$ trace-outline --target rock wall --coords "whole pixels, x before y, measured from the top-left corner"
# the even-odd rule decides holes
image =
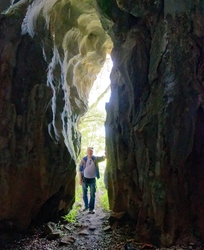
[[[10,0],[2,0],[0,3],[0,12],[1,12],[7,9],[10,5],[11,4]]]
[[[76,165],[76,159],[80,150],[80,136],[77,126],[79,119],[87,109],[89,93],[95,79],[106,58],[106,54],[111,52],[112,46],[111,40],[102,27],[102,22],[107,28],[112,24],[106,18],[97,14],[97,7],[95,3],[87,0],[82,2],[65,0],[37,0],[31,1],[21,0],[3,13],[0,18],[0,102],[0,190],[1,194],[0,205],[0,230],[11,229],[24,229],[34,220],[44,221],[66,214],[74,202]]]
[[[136,236],[139,241],[151,242],[165,246],[168,246],[183,238],[191,241],[195,235],[204,239],[204,229],[203,225],[204,215],[203,176],[204,166],[203,162],[204,156],[203,146],[204,108],[203,104],[204,92],[204,5],[202,0],[198,1],[122,1],[98,1],[102,9],[114,22],[112,38],[114,45],[112,56],[114,64],[111,76],[111,100],[107,105],[106,140],[108,154],[106,176],[111,209],[116,212],[126,211],[136,222]]]
[[[204,238],[203,215],[204,208],[203,185],[203,125],[204,121],[203,102],[204,64],[203,38],[204,8],[202,0],[194,1],[169,1],[165,0],[147,1],[138,0],[132,1],[119,0],[99,1],[83,0],[36,0],[32,1],[22,0],[9,8],[0,18],[0,155],[0,191],[2,195],[0,202],[0,229],[11,228],[22,229],[28,226],[32,220],[46,220],[67,213],[74,200],[74,184],[76,160],[80,150],[80,135],[77,128],[78,119],[87,111],[88,96],[94,80],[104,62],[106,54],[111,52],[113,44],[106,31],[114,24],[110,33],[114,44],[112,55],[114,66],[111,74],[112,92],[110,102],[107,106],[106,141],[108,159],[106,174],[111,209],[116,212],[125,211],[136,221],[136,236],[139,241],[151,242],[167,246],[188,235]]]

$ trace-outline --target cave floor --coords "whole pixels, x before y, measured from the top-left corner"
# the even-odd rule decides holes
[[[45,225],[38,228],[31,229],[25,234],[15,234],[14,236],[15,240],[6,245],[0,247],[1,250],[55,250],[57,249],[62,250],[125,250],[154,249],[160,250],[170,249],[179,250],[185,249],[192,250],[204,250],[204,245],[197,245],[193,244],[186,246],[181,244],[167,248],[160,248],[150,245],[152,244],[138,243],[134,240],[135,231],[134,233],[134,223],[131,221],[116,221],[110,225],[109,218],[111,214],[111,211],[106,211],[100,207],[99,201],[97,198],[96,205],[95,214],[89,214],[88,211],[83,212],[82,204],[79,204],[80,208],[76,217],[76,222],[72,223],[63,220],[54,224],[60,233],[60,236],[55,238],[55,234],[53,238],[48,240],[49,236],[44,236],[45,230]]]

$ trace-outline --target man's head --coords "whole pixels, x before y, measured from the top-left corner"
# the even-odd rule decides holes
[[[87,149],[87,153],[88,157],[91,157],[93,154],[93,147],[88,147]]]

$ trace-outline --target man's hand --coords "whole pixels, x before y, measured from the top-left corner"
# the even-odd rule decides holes
[[[82,185],[82,179],[80,177],[79,181],[79,185]]]
[[[104,161],[106,158],[106,151],[104,155],[103,156]]]

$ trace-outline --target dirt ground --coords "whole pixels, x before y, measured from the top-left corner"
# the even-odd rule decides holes
[[[57,223],[51,223],[52,227],[55,228],[53,233],[49,233],[49,228],[46,224],[37,229],[32,229],[26,232],[26,234],[15,234],[9,236],[10,243],[6,242],[8,236],[1,235],[1,242],[0,249],[3,250],[57,250],[55,249],[64,250],[128,250],[151,249],[169,249],[180,250],[184,249],[193,250],[204,250],[204,246],[200,243],[192,243],[187,246],[183,245],[179,245],[168,248],[159,248],[150,244],[139,243],[134,240],[134,223],[130,221],[121,223],[115,222],[110,226],[108,218],[109,219],[111,212],[103,210],[100,206],[98,197],[97,199],[96,204],[95,214],[89,214],[88,211],[83,212],[82,202],[79,204],[80,208],[75,223],[70,223],[66,221],[62,221]]]

